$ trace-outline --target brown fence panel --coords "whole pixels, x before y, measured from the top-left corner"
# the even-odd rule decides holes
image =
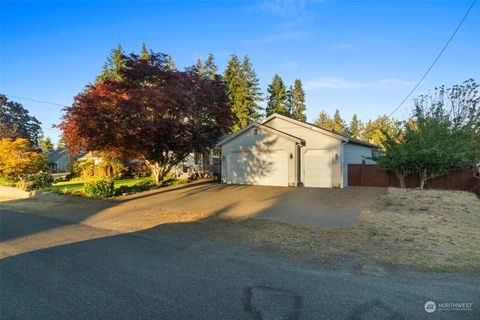
[[[378,165],[358,164],[348,164],[348,186],[363,186],[386,187],[399,187],[400,185],[398,178],[391,172],[381,169]],[[480,195],[480,177],[476,176],[474,171],[470,169],[466,169],[453,172],[449,174],[429,180],[425,188],[434,189],[467,190],[472,191]],[[420,186],[420,179],[418,175],[412,175],[405,178],[406,187],[411,188],[416,188]]]

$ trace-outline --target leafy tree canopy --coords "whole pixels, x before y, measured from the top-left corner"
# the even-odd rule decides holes
[[[28,140],[31,146],[38,147],[39,138],[41,135],[41,123],[34,117],[29,115],[29,112],[19,103],[13,101],[9,101],[6,96],[0,94],[0,139],[5,138],[13,139],[24,138]]]
[[[48,161],[46,156],[32,149],[28,140],[23,138],[18,138],[14,140],[7,138],[0,139],[0,176],[13,177],[19,177],[23,175],[36,173],[42,170],[48,170]]]
[[[48,152],[53,150],[54,148],[54,146],[50,137],[43,137],[40,141],[40,147],[43,153],[44,152]]]
[[[99,151],[119,155],[126,155],[130,158],[142,158],[150,168],[157,184],[159,184],[172,167],[184,160],[187,155],[194,151],[200,152],[213,145],[221,135],[225,134],[231,124],[231,113],[225,93],[225,85],[221,78],[211,80],[201,76],[193,68],[182,72],[167,69],[167,58],[165,54],[150,52],[148,58],[132,54],[125,58],[125,67],[120,70],[121,81],[109,80],[102,83],[87,86],[85,90],[76,96],[71,107],[66,108],[60,127],[71,152],[80,149],[87,151]]]

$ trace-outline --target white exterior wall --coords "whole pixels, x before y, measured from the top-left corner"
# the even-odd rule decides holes
[[[221,160],[222,158],[221,173],[222,181],[228,184],[227,177],[227,168],[229,168],[228,160],[231,152],[248,151],[254,152],[263,150],[274,151],[284,151],[288,159],[288,186],[297,186],[296,177],[296,144],[295,142],[262,129],[253,127],[238,136],[222,145],[221,148]],[[255,172],[255,170],[261,170],[262,166],[255,163],[255,159],[250,159],[251,165],[252,175],[261,174],[261,172]],[[293,157],[293,159],[288,158],[291,153]]]
[[[273,119],[263,124],[265,125],[294,136],[305,141],[305,146],[302,146],[301,150],[300,165],[301,182],[305,182],[305,153],[309,150],[332,150],[332,187],[343,187],[343,183],[342,156],[342,145],[343,141],[341,139],[323,134],[317,131],[294,124],[286,120],[278,118],[273,118]]]
[[[348,186],[348,164],[361,164],[364,159],[366,164],[375,164],[376,162],[370,159],[365,159],[372,156],[372,152],[373,148],[356,144],[350,143],[344,144],[344,156],[343,173],[343,177],[344,181],[343,182],[344,186]]]

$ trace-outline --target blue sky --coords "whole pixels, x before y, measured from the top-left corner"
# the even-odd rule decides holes
[[[113,47],[121,43],[127,52],[139,51],[143,41],[153,50],[172,54],[177,66],[182,68],[194,64],[197,58],[205,58],[209,52],[213,53],[222,71],[231,53],[249,54],[264,91],[276,72],[290,85],[297,77],[302,80],[306,89],[307,119],[313,122],[322,109],[332,114],[338,107],[343,117],[349,121],[355,112],[363,120],[390,113],[408,93],[444,45],[470,5],[470,1],[262,1],[255,2],[237,1],[199,1],[177,2],[149,1],[93,2],[55,1],[51,2],[1,1],[0,22],[0,92],[10,95],[48,101],[68,105],[74,96],[99,73],[107,55]],[[472,77],[480,82],[480,4],[477,3],[455,39],[415,94],[424,93],[438,85],[459,83]],[[21,100],[17,100],[42,122],[46,135],[56,138],[58,131],[50,126],[59,122],[62,107]],[[404,118],[413,102],[409,99],[395,116]]]

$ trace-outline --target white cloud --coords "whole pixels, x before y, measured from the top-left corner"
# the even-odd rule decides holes
[[[406,86],[414,84],[412,83],[414,82],[394,78],[390,78],[378,80],[361,82],[351,81],[350,80],[338,77],[322,77],[316,79],[305,81],[305,90],[330,89],[344,89],[367,88],[386,88],[393,89]]]
[[[305,7],[307,0],[264,0],[259,5],[259,9],[265,12],[285,17],[288,16],[297,16],[301,15],[305,13]]]

